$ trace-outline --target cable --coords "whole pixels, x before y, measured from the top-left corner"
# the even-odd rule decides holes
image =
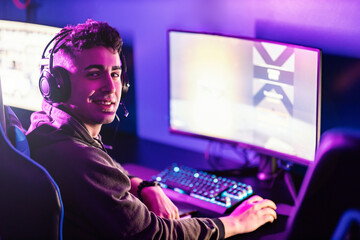
[[[25,9],[29,6],[30,2],[30,0],[25,0],[25,1],[24,3],[19,0],[13,0],[14,5],[18,8],[21,9]]]
[[[236,146],[231,144],[213,141],[209,141],[204,154],[205,161],[207,162],[214,171],[223,172],[223,173],[228,172],[226,173],[236,172],[237,175],[240,169],[251,168],[258,165],[254,164],[250,164],[255,161],[251,161],[249,157],[249,153],[248,149],[242,148],[236,144]],[[231,162],[237,162],[242,161],[237,167],[230,169],[226,169],[228,166],[228,164],[224,164],[222,163],[227,162],[231,159],[226,159],[223,157],[227,157],[231,154],[237,158]],[[227,153],[225,151],[230,149],[232,151]],[[257,156],[252,157],[255,159]]]

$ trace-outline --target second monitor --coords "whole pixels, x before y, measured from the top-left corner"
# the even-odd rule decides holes
[[[266,155],[307,165],[314,161],[315,152],[319,137],[320,123],[320,83],[321,53],[319,49],[257,39],[252,39],[191,32],[169,31],[169,85],[170,128],[172,132],[233,143],[248,147]]]

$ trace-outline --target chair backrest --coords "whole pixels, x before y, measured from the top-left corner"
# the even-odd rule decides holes
[[[288,222],[288,230],[287,239],[330,239],[343,213],[350,209],[360,209],[359,191],[360,177],[360,132],[356,130],[344,129],[337,129],[326,132],[323,136],[319,147],[317,151],[315,164],[309,167],[300,190],[295,213],[290,218]]]
[[[360,234],[359,230],[360,226],[360,210],[358,209],[349,209],[342,215],[340,220],[332,236],[331,240],[350,240],[350,235],[352,239],[360,239]]]
[[[55,240],[62,239],[63,206],[59,189],[57,185],[48,172],[40,165],[31,159],[24,153],[15,148],[9,140],[8,135],[17,135],[19,141],[25,141],[19,145],[26,148],[26,137],[21,135],[21,131],[16,127],[12,128],[15,132],[11,134],[6,134],[6,116],[2,100],[1,81],[0,84],[0,239],[44,239]]]

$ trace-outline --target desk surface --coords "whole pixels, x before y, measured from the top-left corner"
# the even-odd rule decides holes
[[[148,179],[155,174],[173,163],[176,163],[203,170],[211,170],[211,166],[205,160],[203,154],[149,141],[127,136],[119,136],[113,146],[113,150],[109,150],[109,154],[123,165],[130,173],[146,179]],[[273,223],[266,224],[254,232],[245,235],[241,235],[241,239],[282,239],[284,230],[285,230],[289,212],[288,206],[292,206],[294,203],[283,177],[282,175],[273,181],[261,181],[257,179],[255,170],[251,169],[250,170],[241,172],[241,176],[235,176],[238,180],[244,182],[253,186],[255,194],[272,200],[279,206],[278,219]],[[217,217],[220,215],[200,212],[199,217]],[[239,239],[238,235],[230,239]]]

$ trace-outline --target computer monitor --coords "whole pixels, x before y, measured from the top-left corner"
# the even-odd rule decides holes
[[[321,53],[319,49],[271,41],[205,33],[187,32],[171,30],[168,34],[169,56],[169,109],[170,131],[174,133],[183,134],[234,144],[247,148],[253,149],[263,155],[307,165],[313,162],[320,132],[320,83]]]
[[[38,87],[40,74],[40,63],[42,54],[45,47],[55,34],[60,31],[60,28],[35,24],[21,22],[0,20],[0,78],[2,82],[2,88],[4,104],[15,107],[32,111],[41,110],[42,97]]]

